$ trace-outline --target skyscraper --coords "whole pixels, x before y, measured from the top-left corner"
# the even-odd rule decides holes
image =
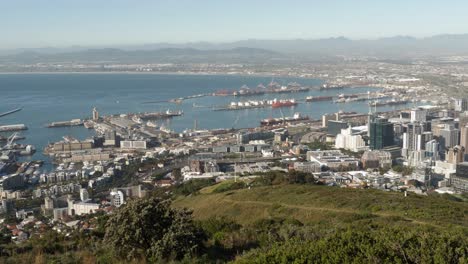
[[[427,111],[424,109],[420,108],[416,108],[411,110],[411,122],[425,122],[427,117]]]
[[[459,144],[459,130],[454,128],[454,126],[450,124],[445,124],[445,125],[444,129],[440,130],[440,145],[441,149],[443,149],[453,147]]]
[[[468,126],[465,125],[460,127],[460,145],[464,147],[467,151],[468,149]]]
[[[377,117],[370,121],[369,125],[370,143],[370,148],[374,150],[377,149],[382,149],[386,147],[394,145],[394,137],[393,124],[387,121],[389,120],[381,117]]]
[[[467,98],[463,98],[461,99],[455,99],[454,105],[454,109],[457,111],[467,111],[468,109],[468,100]]]

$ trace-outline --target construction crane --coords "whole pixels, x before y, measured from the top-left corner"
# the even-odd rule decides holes
[[[285,121],[285,117],[283,112],[281,108],[279,109],[280,111],[283,123],[284,125]]]

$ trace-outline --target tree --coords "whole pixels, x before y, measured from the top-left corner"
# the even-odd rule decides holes
[[[180,182],[184,181],[183,180],[183,177],[181,171],[181,169],[177,168],[179,169],[174,169],[172,172],[172,176],[173,176],[175,181]]]
[[[156,197],[151,197],[144,199],[138,199],[130,201],[119,209],[108,220],[104,238],[104,242],[117,256],[131,260],[145,259],[156,261],[174,259],[182,259],[184,256],[196,253],[201,247],[204,236],[200,229],[195,226],[192,219],[191,212],[184,210],[178,210],[170,208],[170,201],[161,199]]]

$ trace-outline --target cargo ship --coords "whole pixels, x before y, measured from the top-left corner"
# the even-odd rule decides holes
[[[183,115],[183,111],[179,110],[174,112],[170,110],[165,111],[167,112],[161,112],[145,113],[139,114],[138,117],[143,120],[144,119],[165,119]]]
[[[333,100],[333,96],[307,96],[305,100],[307,102],[314,102],[325,101],[329,101]]]
[[[227,90],[218,90],[220,91],[215,91],[213,94],[213,96],[231,96],[235,93],[233,91]]]
[[[411,102],[408,100],[387,100],[389,101],[379,102],[374,102],[370,105],[375,106],[388,106],[401,105],[406,104]]]
[[[277,102],[276,98],[271,105],[273,109],[274,108],[287,107],[292,107],[297,105],[297,101],[296,103],[295,99],[279,100]]]
[[[339,89],[343,89],[347,87],[342,85],[328,84],[323,84],[320,88],[320,90],[328,90]]]
[[[72,119],[74,120],[67,121],[53,122],[47,125],[48,128],[62,127],[71,126],[80,126],[84,124],[84,122],[80,119]]]
[[[266,91],[262,89],[255,89],[253,90],[248,87],[249,86],[244,85],[239,89],[241,90],[233,92],[233,95],[236,96],[248,96],[257,95],[261,95],[265,94]]]
[[[309,117],[307,116],[303,116],[299,113],[295,113],[292,117],[278,118],[274,118],[264,119],[260,121],[260,125],[263,126],[270,126],[279,124],[284,123],[291,122],[304,121],[309,120]]]

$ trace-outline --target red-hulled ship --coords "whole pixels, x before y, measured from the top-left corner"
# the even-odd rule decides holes
[[[272,108],[289,107],[295,106],[297,105],[297,101],[296,103],[295,99],[290,99],[286,100],[274,100],[272,103]]]

